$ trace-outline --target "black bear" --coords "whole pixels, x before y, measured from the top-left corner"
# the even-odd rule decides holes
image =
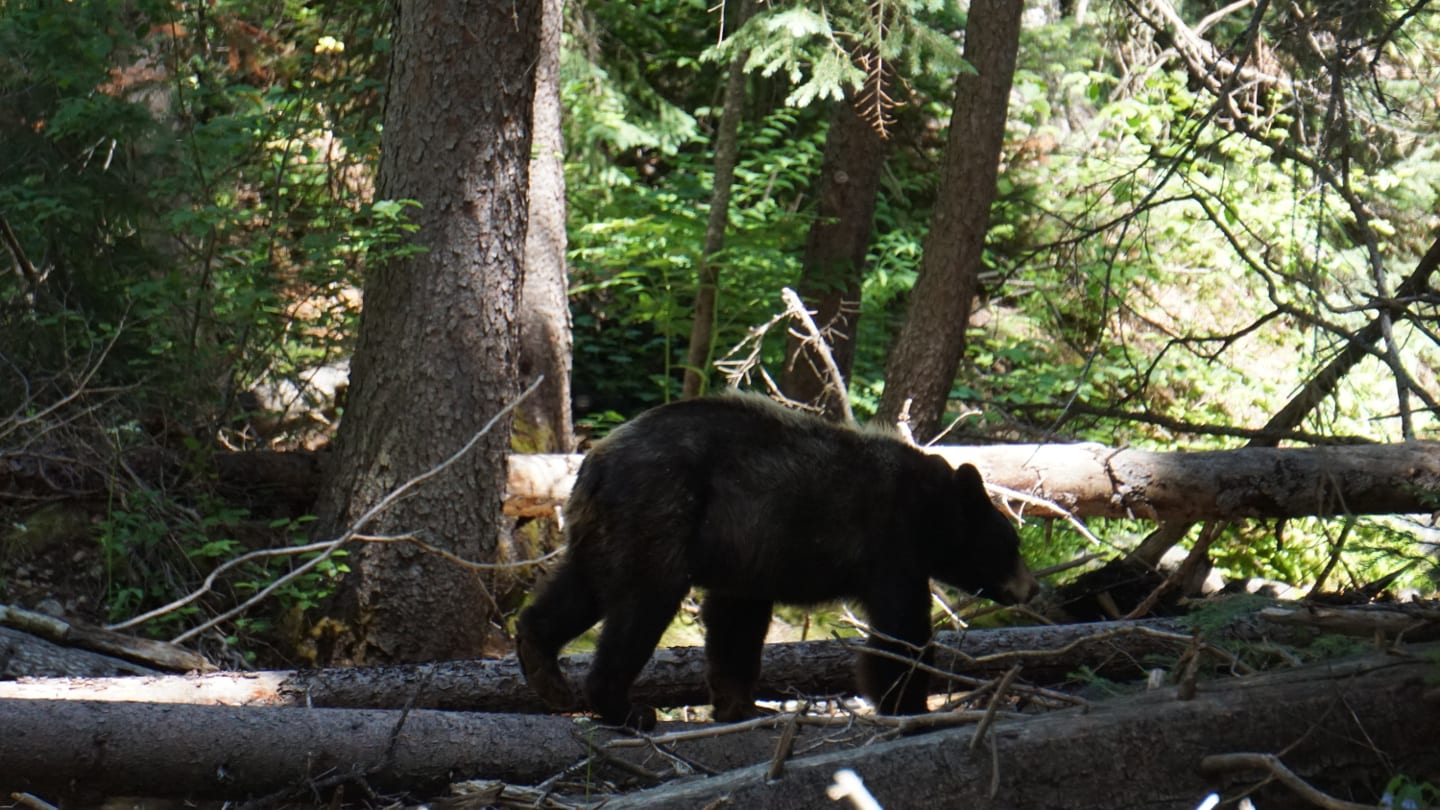
[[[1039,587],[1024,563],[1014,527],[992,504],[974,466],[952,467],[888,434],[845,427],[781,407],[757,395],[734,394],[670,404],[650,410],[613,432],[586,456],[565,510],[568,549],[565,559],[518,621],[517,651],[527,682],[554,709],[579,708],[556,660],[562,646],[603,618],[604,622],[584,691],[590,709],[608,723],[649,730],[655,722],[654,710],[630,703],[630,688],[692,585],[702,589],[708,684],[717,721],[751,717],[763,643],[775,603],[810,605],[844,598],[859,601],[877,635],[869,646],[912,657],[931,637],[929,577],[1005,603],[1025,602]],[[928,679],[902,660],[862,654],[859,673],[862,690],[884,714],[924,712]]]

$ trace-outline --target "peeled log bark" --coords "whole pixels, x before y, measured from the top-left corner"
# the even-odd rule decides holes
[[[257,672],[135,676],[123,670],[77,671],[73,676],[0,680],[0,699],[120,701],[208,705],[376,708],[426,708],[464,711],[547,712],[525,683],[513,658],[453,661],[428,664]],[[944,647],[935,664],[972,679],[994,679],[1017,663],[1023,666],[1020,682],[1051,687],[1072,680],[1073,673],[1084,670],[1115,680],[1133,679],[1155,664],[1173,659],[1190,646],[1186,623],[1175,618],[971,631],[962,638],[954,632],[938,633],[936,642]],[[1320,631],[1400,638],[1413,642],[1435,640],[1440,634],[1440,612],[1430,603],[1329,608],[1299,603],[1261,610],[1258,621],[1242,616],[1225,628],[1208,630],[1204,640],[1232,649],[1239,643],[1256,642],[1304,645]],[[770,644],[764,648],[758,695],[763,699],[782,699],[802,695],[832,695],[854,691],[852,642],[814,641]],[[635,684],[636,699],[658,707],[705,704],[703,648],[681,647],[660,649]],[[582,653],[561,658],[562,669],[578,685],[592,658]],[[969,657],[962,661],[951,649]]]
[[[264,672],[83,679],[49,678],[0,683],[0,699],[129,701],[246,706],[280,706],[368,708],[420,708],[462,711],[543,712],[547,710],[525,683],[514,657],[495,660],[467,660],[422,664]],[[971,631],[962,638],[957,633],[939,633],[936,642],[978,660],[962,661],[942,649],[935,662],[941,668],[981,680],[997,677],[1015,663],[1023,664],[1023,682],[1052,685],[1083,669],[1118,680],[1143,674],[1136,661],[1175,658],[1189,645],[1182,622],[1174,620],[1138,621]],[[864,643],[857,639],[849,642],[827,641],[770,644],[765,647],[758,696],[764,700],[853,692],[853,647]],[[704,653],[700,646],[659,649],[634,686],[636,700],[665,707],[706,704],[710,700],[704,684]],[[577,686],[590,666],[590,654],[563,656],[560,665]],[[1231,637],[1248,633],[1238,624]],[[1062,654],[1045,655],[1072,646]]]
[[[1218,451],[1168,453],[1112,448],[1097,444],[942,446],[931,449],[952,464],[975,463],[989,483],[1051,501],[1081,517],[1135,517],[1153,520],[1193,521],[1202,519],[1279,518],[1349,514],[1401,514],[1433,511],[1436,494],[1440,492],[1440,441],[1305,448],[1248,448]],[[567,495],[574,476],[560,478],[563,469],[548,457],[512,456],[507,510],[520,503],[516,496],[541,491],[554,497],[557,504]],[[1047,509],[1030,506],[1024,510],[1029,515],[1054,515]],[[532,496],[524,504],[532,510],[540,501]]]
[[[767,777],[781,730],[772,726],[665,744],[666,755],[627,739],[614,746],[614,733],[571,718],[435,712],[0,700],[0,785],[82,803],[108,795],[238,798],[289,790],[313,801],[316,789],[350,774],[377,791],[406,790],[421,796],[453,781],[477,777],[532,784],[568,770],[587,792],[611,779],[631,783],[672,778],[681,762],[699,772],[734,772],[612,799],[607,807],[701,807],[724,795],[733,807],[831,807],[824,789],[838,767],[855,768],[886,807],[1191,808],[1208,792],[1250,787],[1253,774],[1204,775],[1198,764],[1207,755],[1240,752],[1282,752],[1284,765],[1334,795],[1373,802],[1394,774],[1434,780],[1440,761],[1432,730],[1440,725],[1440,701],[1427,681],[1435,646],[1258,676],[1202,683],[1195,700],[1178,700],[1174,687],[1041,716],[999,714],[991,745],[969,750],[974,725],[875,743],[876,728],[858,720],[841,728],[800,725],[794,750],[806,755],[787,762],[779,779]],[[665,723],[657,732],[715,731],[717,727]],[[931,716],[972,723],[978,713]],[[606,747],[601,759],[588,761],[589,744]],[[1285,806],[1273,795],[1260,797],[1263,807]]]
[[[1219,451],[1166,453],[1112,448],[1097,444],[942,446],[932,450],[954,464],[968,461],[979,467],[989,483],[1054,502],[1080,517],[1136,517],[1157,520],[1192,521],[1203,519],[1274,518],[1347,514],[1398,514],[1431,512],[1440,489],[1440,442],[1407,443],[1305,448],[1254,447]],[[254,453],[217,454],[216,472],[225,495],[264,513],[303,514],[313,507],[319,468],[315,453]],[[504,504],[505,513],[517,516],[548,515],[567,498],[582,455],[511,455]],[[0,488],[33,495],[95,494],[103,490],[103,481],[86,476],[83,465],[0,452]],[[1051,515],[1044,507],[1026,506],[1025,515]],[[274,509],[263,508],[277,492],[285,495]]]
[[[883,807],[1047,808],[1125,810],[1196,807],[1212,791],[1233,797],[1257,784],[1256,772],[1205,775],[1199,764],[1207,755],[1238,752],[1276,753],[1291,770],[1333,796],[1375,804],[1390,777],[1401,773],[1423,781],[1440,772],[1440,748],[1434,744],[1434,730],[1440,727],[1440,699],[1425,693],[1433,664],[1420,654],[1402,657],[1385,655],[1246,678],[1204,683],[1193,700],[1179,700],[1173,687],[1095,705],[1087,713],[1074,709],[1020,722],[999,722],[993,730],[993,744],[970,749],[973,728],[950,730],[868,746],[861,757],[847,751],[790,762],[782,779],[769,781],[762,766],[699,781],[669,785],[612,799],[606,810],[704,807],[725,796],[727,807],[835,808],[825,791],[839,768],[853,768]],[[1301,805],[1273,784],[1255,796],[1259,807],[1295,807]]]

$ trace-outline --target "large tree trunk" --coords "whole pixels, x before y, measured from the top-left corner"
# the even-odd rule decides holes
[[[922,442],[935,435],[965,348],[965,335],[978,285],[1018,48],[1022,0],[976,0],[971,4],[966,30],[964,56],[977,72],[958,77],[937,202],[932,217],[916,284],[910,294],[906,320],[892,348],[885,372],[885,390],[876,416],[893,425],[909,399],[912,432]]]
[[[748,50],[736,54],[729,65],[721,115],[714,140],[715,173],[703,248],[697,264],[697,289],[682,388],[682,398],[692,398],[705,393],[712,359],[720,274],[719,253],[723,248],[738,155],[738,129],[743,109],[745,86],[744,64],[748,56]],[[753,8],[754,0],[739,0],[735,4],[736,20],[727,22],[733,31],[743,25]]]
[[[532,121],[533,144],[529,178],[528,228],[526,233],[523,292],[521,297],[520,378],[527,381],[543,373],[545,381],[516,411],[511,445],[519,452],[571,452],[574,448],[570,395],[571,351],[571,323],[568,303],[566,210],[559,66],[563,23],[563,0],[542,0],[539,56],[534,69],[535,91]]]
[[[378,197],[419,200],[414,241],[424,252],[376,268],[368,277],[347,409],[338,434],[335,464],[322,496],[320,531],[329,535],[344,529],[402,483],[434,467],[458,450],[516,396],[516,350],[530,142],[529,130],[540,17],[538,4],[468,3],[457,0],[420,0],[399,4],[384,126]],[[321,656],[330,662],[375,662],[436,659],[480,654],[487,640],[489,600],[479,576],[405,544],[370,544],[356,549],[326,625],[331,643]],[[475,561],[492,557],[499,532],[510,425],[501,423],[466,457],[378,517],[366,530],[375,534],[416,534],[428,542]]]
[[[860,309],[861,288],[872,231],[879,184],[885,160],[884,140],[847,100],[835,103],[830,120],[823,162],[817,185],[818,203],[806,245],[798,291],[826,336],[826,343],[844,379],[837,384],[847,386],[853,364]],[[835,390],[815,349],[804,345],[793,333],[789,336],[781,388],[793,400],[820,405],[829,418],[842,422],[846,410],[835,400],[844,392]]]
[[[241,797],[289,789],[305,799],[341,781],[361,781],[371,789],[429,792],[449,781],[478,777],[533,784],[572,768],[584,790],[615,782],[660,781],[694,770],[731,773],[615,798],[607,807],[701,807],[726,794],[734,807],[833,807],[824,791],[838,768],[855,768],[886,807],[1194,807],[1209,791],[1233,791],[1254,785],[1253,773],[1206,774],[1199,766],[1205,756],[1245,751],[1282,753],[1285,764],[1330,792],[1373,803],[1395,773],[1430,779],[1440,764],[1432,730],[1440,726],[1440,705],[1426,679],[1431,667],[1421,647],[1409,655],[1388,654],[1252,677],[1203,682],[1193,700],[1183,698],[1183,685],[1037,717],[1000,711],[988,745],[971,746],[977,712],[930,715],[912,728],[941,723],[967,725],[883,742],[898,729],[843,717],[841,728],[802,724],[788,753],[775,726],[651,745],[566,718],[409,711],[217,707],[65,701],[0,701],[0,785],[83,801],[109,795]],[[847,748],[865,743],[863,754],[815,747],[823,738]],[[1272,791],[1260,806],[1283,806]],[[685,729],[665,724],[657,734]]]

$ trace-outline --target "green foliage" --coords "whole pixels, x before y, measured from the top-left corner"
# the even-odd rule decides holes
[[[1440,807],[1440,789],[1428,782],[1418,781],[1404,775],[1397,775],[1385,786],[1379,806],[1385,810],[1433,810]]]
[[[166,419],[190,425],[218,425],[236,392],[264,377],[303,367],[333,354],[353,329],[355,313],[343,291],[354,286],[365,264],[402,252],[406,225],[394,204],[371,202],[365,162],[373,159],[378,95],[371,56],[340,57],[338,39],[316,46],[328,22],[297,4],[252,24],[246,4],[228,4],[207,14],[177,15],[171,4],[57,4],[20,2],[0,18],[0,39],[11,58],[0,62],[0,90],[22,101],[14,116],[0,122],[11,157],[0,168],[0,209],[41,281],[33,290],[15,274],[0,276],[0,333],[13,348],[10,367],[27,379],[68,370],[98,346],[108,346],[109,358],[94,381],[122,385],[145,381],[148,404],[135,401],[136,411],[164,409]],[[233,60],[220,59],[205,43],[227,41]],[[293,326],[298,301],[311,317],[303,330]],[[280,51],[272,38],[281,35],[298,40],[295,50]],[[352,123],[358,130],[342,133],[336,122]]]
[[[344,351],[355,329],[358,279],[368,265],[410,252],[406,202],[373,200],[371,167],[377,154],[386,10],[355,8],[334,16],[302,2],[258,3],[236,0],[179,8],[169,2],[63,3],[19,0],[0,13],[0,91],[8,101],[0,122],[0,217],[13,235],[0,287],[0,437],[11,444],[75,439],[117,453],[164,444],[199,471],[216,440],[244,443],[248,436],[228,427],[241,415],[241,392],[321,363]],[[292,542],[303,536],[300,525],[257,528],[250,516],[208,493],[203,475],[171,491],[136,489],[122,480],[95,531],[105,569],[108,617],[120,619],[186,594],[217,566],[265,541]],[[268,584],[287,564],[273,560],[233,574],[222,593],[205,597],[152,622],[149,631],[165,635]],[[304,609],[324,597],[334,564],[283,588],[276,606]],[[262,617],[235,625],[245,635],[267,620]]]
[[[711,192],[713,159],[693,143],[668,155],[660,145],[680,133],[659,130],[631,143],[654,144],[637,165],[612,162],[598,174],[590,169],[597,161],[585,147],[574,151],[567,162],[567,184],[570,190],[570,266],[575,359],[573,384],[577,395],[577,416],[608,412],[632,413],[677,395],[690,326],[689,302],[694,298],[696,271]],[[778,308],[778,290],[798,276],[798,247],[803,244],[807,221],[796,213],[796,201],[805,198],[820,161],[823,132],[814,115],[782,108],[742,124],[726,248],[713,258],[722,265],[717,347],[723,351]],[[613,154],[610,148],[567,130],[568,140]]]
[[[201,590],[204,580],[220,567],[252,550],[250,544],[279,542],[280,548],[307,544],[306,527],[314,518],[278,519],[261,526],[246,512],[207,495],[190,504],[153,489],[138,489],[124,494],[95,526],[104,568],[108,618],[115,622],[162,606]],[[230,570],[217,586],[190,602],[154,618],[143,626],[146,632],[158,637],[172,636],[262,590],[319,553],[314,551],[301,554],[276,554],[259,557]],[[346,571],[343,550],[310,570],[285,582],[261,611],[237,619],[226,642],[252,656],[249,646],[255,634],[270,632],[275,617],[315,607],[332,593],[338,577]]]
[[[892,4],[841,2],[822,5],[773,5],[751,18],[745,25],[705,52],[704,60],[726,64],[744,54],[744,70],[764,76],[784,75],[791,87],[785,102],[800,108],[825,99],[842,102],[869,81],[894,82],[899,77],[951,74],[974,69],[964,61],[947,31],[931,26],[937,20],[955,24],[955,5],[947,2],[911,2]]]

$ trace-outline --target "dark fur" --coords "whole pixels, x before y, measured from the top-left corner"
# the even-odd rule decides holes
[[[651,410],[611,434],[586,456],[564,514],[569,545],[566,559],[519,620],[518,651],[528,682],[556,709],[577,708],[555,659],[561,647],[602,618],[605,622],[585,688],[589,708],[607,722],[648,729],[654,722],[654,710],[632,705],[627,693],[691,586],[702,587],[708,676],[716,720],[733,720],[752,715],[762,645],[775,602],[807,605],[842,599],[860,601],[874,630],[904,643],[872,639],[871,647],[909,654],[907,645],[923,646],[931,636],[929,577],[1002,601],[1027,600],[1037,587],[1020,556],[1017,535],[1008,520],[992,505],[973,466],[957,469],[888,435],[857,431],[781,408],[758,396],[734,395],[676,403]],[[904,662],[866,655],[861,658],[861,688],[884,713],[923,713],[928,680]]]

